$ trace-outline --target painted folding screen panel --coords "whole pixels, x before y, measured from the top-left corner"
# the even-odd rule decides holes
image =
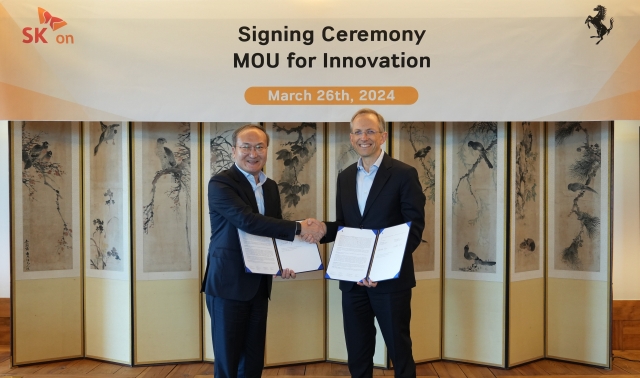
[[[446,140],[446,168],[444,234],[445,256],[443,330],[443,358],[500,367],[505,367],[506,272],[505,268],[506,242],[506,136],[504,123],[476,122],[472,123],[447,123],[445,128]]]
[[[202,318],[200,288],[200,254],[199,135],[198,123],[135,123],[133,135],[134,176],[134,243],[136,252],[134,258],[134,364],[146,364],[202,360]]]
[[[237,128],[249,122],[219,122],[217,123],[204,123],[202,136],[203,144],[202,150],[203,166],[201,195],[202,223],[202,251],[201,268],[202,273],[201,280],[204,276],[205,270],[207,266],[208,250],[211,236],[211,226],[208,203],[208,184],[211,177],[231,167],[234,163],[232,152],[233,143],[232,140],[232,134]],[[204,294],[201,302],[203,317],[203,335],[204,355],[203,357],[205,361],[214,361],[211,326],[211,319],[206,304]]]
[[[277,182],[280,195],[283,218],[290,220],[300,220],[308,218],[324,219],[325,174],[324,123],[303,123],[264,123],[270,141],[265,172],[272,179]],[[325,310],[324,297],[325,283],[322,270],[299,274],[295,280],[274,279],[268,317],[265,362],[267,366],[325,360]],[[284,334],[287,334],[287,343],[282,343]],[[291,307],[305,310],[292,312]]]
[[[442,227],[441,200],[443,157],[442,124],[433,122],[398,122],[392,124],[392,156],[416,168],[426,197],[425,214],[425,227],[422,237],[422,242],[413,253],[413,257],[416,280],[416,286],[412,291],[412,300],[411,333],[414,361],[419,362],[441,359],[441,301],[442,281],[441,277]]]
[[[131,284],[130,191],[129,124],[121,122],[84,122],[83,127],[83,143],[84,223],[85,319],[85,357],[131,365],[132,336]]]
[[[83,356],[83,323],[81,262],[81,209],[80,124],[76,122],[11,122],[11,129],[12,240],[12,266],[13,270],[12,303],[13,332],[12,337],[12,364],[17,365]]]
[[[510,244],[509,331],[509,341],[508,366],[514,366],[544,357],[544,298],[545,292],[544,274],[545,238],[545,128],[543,123],[535,122],[513,122],[510,131],[510,206]]]
[[[612,134],[610,122],[556,122],[548,125],[547,137],[548,143],[548,228],[547,331],[546,356],[550,357],[608,367],[610,366],[611,272],[610,206],[612,153],[611,148]]]
[[[327,174],[325,178],[327,183],[327,220],[333,222],[336,218],[336,186],[338,174],[350,165],[357,162],[359,157],[350,142],[350,125],[347,121],[343,123],[327,123]],[[341,293],[339,289],[339,281],[333,280],[326,280],[326,305],[327,323],[326,340],[327,360],[342,362],[347,362],[347,355],[342,316]],[[374,356],[374,365],[387,368],[388,364],[385,344],[376,319],[376,348]],[[332,244],[327,245],[327,262],[330,255]],[[382,146],[383,151],[387,151],[388,142]]]

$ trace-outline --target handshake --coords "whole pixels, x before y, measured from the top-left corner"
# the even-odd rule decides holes
[[[316,219],[312,218],[308,218],[308,219],[301,221],[301,235],[302,239],[309,243],[318,243],[327,232],[327,228],[325,223]]]

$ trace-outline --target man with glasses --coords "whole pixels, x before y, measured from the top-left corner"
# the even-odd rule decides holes
[[[238,228],[250,234],[292,241],[296,235],[301,235],[308,241],[317,242],[324,234],[323,227],[312,221],[300,223],[282,219],[281,203],[277,184],[262,172],[267,159],[269,137],[260,126],[248,124],[239,128],[232,134],[234,166],[210,178],[208,188],[208,201],[212,232],[208,253],[207,267],[202,286],[211,320],[214,355],[214,374],[215,378],[261,377],[263,368],[268,304],[272,282],[272,276],[246,273],[239,240]],[[295,272],[284,268],[282,278],[295,278]]]
[[[378,320],[395,372],[395,377],[416,377],[416,369],[412,354],[412,344],[410,336],[411,300],[411,289],[416,286],[412,254],[422,240],[422,233],[425,226],[425,199],[416,169],[390,157],[382,151],[382,146],[388,138],[383,117],[372,109],[360,109],[351,119],[350,142],[360,157],[358,161],[340,173],[337,180],[336,222],[326,222],[327,234],[321,242],[334,242],[339,226],[369,229],[380,229],[411,221],[411,227],[398,279],[375,282],[366,277],[359,283],[341,281],[343,320],[348,357],[348,365],[352,378],[370,378],[373,374],[373,358],[375,350],[375,330],[374,317]]]

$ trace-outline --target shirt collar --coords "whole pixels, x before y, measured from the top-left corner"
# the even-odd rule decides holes
[[[377,171],[381,163],[384,156],[385,151],[381,151],[381,152],[377,160],[373,163],[372,167],[375,167]],[[363,164],[362,162],[362,158],[361,156],[358,160],[357,165],[357,169],[360,170],[364,170]]]
[[[247,172],[242,169],[236,164],[235,163],[236,168],[241,172],[242,172],[247,179],[252,185],[253,186],[260,186],[266,182],[267,176],[261,170],[259,173],[259,181],[257,185],[255,182],[254,176],[250,173]]]

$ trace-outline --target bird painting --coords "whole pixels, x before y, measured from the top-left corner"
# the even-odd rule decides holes
[[[97,154],[99,147],[103,142],[107,142],[111,140],[115,146],[114,136],[118,133],[116,127],[120,126],[119,124],[115,124],[107,125],[100,121],[101,129],[101,134],[99,138],[99,142],[94,149],[94,156]]]
[[[425,158],[431,149],[430,145],[425,147],[415,152],[414,157],[414,159]]]
[[[492,170],[493,166],[489,160],[487,156],[486,151],[482,143],[473,141],[469,141],[468,143],[468,147],[472,148],[474,150],[479,151],[480,156],[484,159],[488,167]]]
[[[496,264],[496,262],[490,261],[485,261],[481,259],[473,252],[469,251],[469,244],[467,243],[464,248],[464,258],[467,260],[473,261],[475,265],[476,264],[484,265],[488,266],[492,266]]]
[[[23,150],[23,161],[26,157],[25,165],[24,168],[25,170],[29,168],[35,163],[41,159],[46,156],[49,144],[46,140],[41,145],[37,144],[31,148],[32,149],[28,152],[28,156]]]
[[[530,238],[525,238],[524,241],[520,243],[519,248],[524,250],[533,252],[534,251],[536,246],[534,240]]]
[[[568,189],[573,192],[584,191],[590,191],[597,194],[597,191],[596,191],[590,187],[584,184],[578,183],[572,183],[568,184]]]
[[[156,151],[156,155],[160,158],[161,166],[161,170],[165,170],[176,166],[176,160],[172,151],[172,150],[164,146],[167,142],[165,138],[158,138],[157,141]]]
[[[53,152],[51,151],[47,151],[47,152],[43,158],[41,160],[42,163],[45,164],[49,163],[51,159]]]

